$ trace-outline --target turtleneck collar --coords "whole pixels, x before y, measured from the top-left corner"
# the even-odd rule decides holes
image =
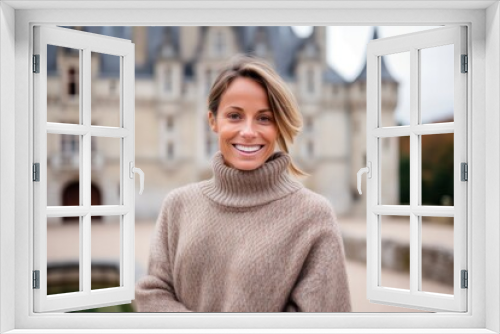
[[[217,152],[213,158],[212,163],[214,176],[209,180],[201,182],[200,186],[203,193],[212,200],[224,206],[239,207],[251,207],[265,204],[284,197],[294,192],[303,187],[302,184],[292,179],[288,174],[287,169],[291,161],[289,156],[282,152],[275,152],[270,157],[262,166],[254,170],[246,171],[233,168],[225,165],[221,152]]]

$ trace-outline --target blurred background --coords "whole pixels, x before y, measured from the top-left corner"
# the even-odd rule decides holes
[[[323,27],[257,26],[219,27],[215,26],[151,27],[88,26],[68,28],[132,40],[135,45],[135,105],[136,165],[146,174],[144,194],[136,196],[136,280],[146,274],[150,239],[163,198],[174,188],[211,178],[210,159],[218,149],[217,138],[207,124],[207,96],[212,83],[225,61],[238,53],[255,55],[269,62],[279,72],[296,96],[304,118],[304,127],[290,152],[296,163],[312,176],[300,180],[305,186],[327,198],[336,210],[343,235],[354,312],[421,312],[415,310],[370,303],[366,298],[366,196],[357,192],[356,172],[366,165],[366,46],[370,40],[429,29],[434,27]],[[80,72],[79,50],[49,45],[47,64],[48,73],[47,122],[79,124]],[[445,46],[425,50],[421,55],[422,123],[453,122],[453,47]],[[48,294],[79,291],[79,218],[48,218]],[[422,217],[422,290],[453,294],[453,218]],[[79,136],[47,134],[47,200],[49,206],[79,205]],[[422,135],[422,205],[453,205],[453,134]],[[92,53],[91,112],[92,126],[120,126],[120,58],[112,55]],[[381,57],[381,126],[409,125],[409,52]],[[382,269],[381,286],[409,289],[409,216],[384,216],[381,223]],[[120,216],[92,217],[92,289],[119,286]],[[92,137],[92,172],[91,205],[116,205],[120,203],[120,138]],[[381,204],[409,204],[409,137],[381,138]],[[134,312],[133,304],[89,310],[95,312]]]

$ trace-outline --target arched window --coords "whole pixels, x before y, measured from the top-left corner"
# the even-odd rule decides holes
[[[172,115],[168,115],[166,118],[166,128],[168,132],[169,132],[173,131],[174,127],[174,117]]]
[[[167,146],[167,159],[170,160],[174,159],[175,153],[175,147],[173,142],[172,141],[168,141]]]
[[[165,70],[165,82],[164,87],[166,92],[172,92],[173,85],[172,74],[172,69],[169,67],[168,66]]]
[[[77,94],[77,77],[76,72],[74,68],[70,68],[69,70],[68,81],[68,94],[71,96],[73,96]]]

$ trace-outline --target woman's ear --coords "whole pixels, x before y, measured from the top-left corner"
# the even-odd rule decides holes
[[[208,111],[208,118],[209,126],[211,127],[212,131],[216,133],[218,132],[217,125],[216,121],[215,116],[211,111]]]

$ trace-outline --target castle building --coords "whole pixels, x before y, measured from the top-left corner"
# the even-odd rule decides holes
[[[146,174],[144,194],[136,197],[136,220],[156,218],[163,198],[171,190],[186,184],[211,177],[210,159],[218,148],[216,136],[207,125],[207,94],[223,62],[236,53],[252,54],[265,59],[279,72],[297,98],[304,120],[304,127],[291,150],[292,157],[310,176],[302,180],[305,186],[325,196],[333,205],[340,216],[362,212],[366,202],[357,192],[356,172],[366,164],[366,65],[354,82],[348,82],[326,63],[326,27],[314,27],[312,34],[305,38],[298,37],[290,27],[267,26],[215,27],[71,27],[80,30],[132,40],[136,48],[135,112],[136,164]],[[48,50],[48,77],[48,122],[79,123],[79,51],[50,46]],[[48,205],[79,205],[79,136],[49,134],[47,139],[48,159]],[[92,125],[120,126],[120,62],[117,56],[92,53],[91,113]],[[92,205],[119,205],[120,187],[120,139],[92,137]],[[399,201],[398,166],[398,142],[396,137],[384,143],[383,195],[395,203]],[[383,123],[395,125],[394,114],[398,93],[398,84],[382,61],[382,117],[388,121]]]

